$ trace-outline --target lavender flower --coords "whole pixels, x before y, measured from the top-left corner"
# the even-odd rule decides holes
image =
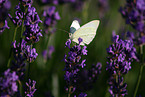
[[[32,48],[32,50],[30,45],[27,45],[25,49],[26,49],[26,53],[27,61],[31,63],[31,62],[35,60],[38,55],[36,52],[36,49],[34,48]]]
[[[6,28],[9,29],[6,18],[7,18],[8,12],[9,8],[10,10],[11,4],[8,0],[1,0],[0,3],[0,35]]]
[[[85,68],[83,67],[87,65],[84,63],[86,60],[87,59],[82,60],[82,62],[80,62],[82,54],[83,55],[87,55],[87,52],[86,47],[85,45],[82,49],[80,45],[80,44],[82,41],[83,40],[79,38],[78,41],[79,41],[79,45],[76,45],[72,47],[70,47],[71,41],[72,40],[68,40],[66,43],[66,47],[70,48],[69,49],[68,55],[65,55],[65,60],[64,58],[65,64],[66,64],[64,69],[65,71],[64,79],[66,80],[66,85],[67,83],[66,88],[66,90],[70,93],[72,94],[76,89],[76,83],[78,79],[78,72],[79,72],[81,68]]]
[[[53,46],[49,46],[48,48],[48,52],[47,50],[44,50],[42,53],[44,60],[50,59],[52,55],[52,54],[55,50]]]
[[[0,93],[1,97],[11,96],[15,96],[13,95],[18,91],[18,87],[16,83],[17,79],[18,81],[18,75],[17,77],[16,72],[10,72],[10,69],[7,69],[4,73],[4,77],[0,77]]]
[[[89,80],[92,80],[94,82],[97,78],[100,73],[101,73],[102,65],[99,61],[96,65],[94,64],[92,64],[92,66],[90,70],[89,71]]]
[[[76,84],[75,82],[76,86],[76,91],[77,93],[84,92],[85,92],[92,89],[93,88],[93,84],[95,83],[97,79],[99,74],[101,73],[102,65],[99,61],[96,65],[94,64],[92,64],[92,66],[89,70],[85,69],[84,69],[79,72],[78,73],[78,78]]]
[[[14,56],[15,60],[12,61],[11,71],[12,69],[12,71],[16,71],[17,75],[18,75],[20,80],[22,80],[24,76],[24,74],[25,68],[24,70],[25,65],[26,65],[24,61],[26,60],[26,55],[25,53],[26,49],[25,51],[26,45],[26,41],[22,40],[22,42],[17,44],[16,45],[16,41],[13,42],[12,47],[13,45],[12,49]]]
[[[15,24],[13,25],[20,26],[22,25],[22,19],[23,21],[26,16],[27,15],[25,11],[24,12],[24,8],[26,11],[26,7],[30,7],[27,9],[30,9],[32,4],[32,0],[18,0],[21,2],[17,5],[16,5],[15,9],[17,10],[15,13],[16,16],[14,18],[9,14],[8,13],[10,20]],[[24,6],[22,9],[22,4]]]
[[[13,46],[12,49],[14,56],[15,61],[14,59],[12,62],[11,70],[14,71],[16,71],[17,75],[18,75],[20,80],[23,80],[24,76],[25,66],[26,65],[25,61],[27,60],[29,62],[33,62],[36,58],[38,55],[36,52],[36,49],[34,48],[32,48],[32,50],[30,45],[26,45],[27,42],[26,41],[22,39],[23,40],[19,43],[17,45],[15,40],[12,45]]]
[[[55,12],[56,7],[54,6],[52,6],[48,8],[49,9],[44,10],[43,15],[45,17],[44,24],[45,30],[44,30],[46,34],[55,32],[55,26],[57,22],[55,21],[60,20],[60,17],[58,12]]]
[[[29,6],[28,10],[28,14],[27,12],[28,16],[27,14],[25,22],[26,29],[24,33],[23,34],[25,37],[25,39],[27,42],[34,43],[39,41],[39,36],[42,36],[40,28],[38,25],[39,22],[42,22],[39,17],[37,13],[35,8],[33,7],[30,8]]]
[[[128,73],[128,72],[131,68],[131,63],[133,60],[134,59],[138,60],[136,56],[136,50],[133,46],[133,42],[129,40],[125,40],[119,39],[119,35],[114,35],[113,38],[113,43],[115,44],[110,45],[108,49],[107,47],[107,53],[111,56],[107,57],[108,59],[106,70],[109,71],[110,75],[109,81],[108,82],[110,86],[110,87],[109,91],[112,97],[115,97],[115,95],[124,97],[127,93],[126,86],[127,88],[127,84],[125,83],[123,83],[123,79],[122,75]]]
[[[124,97],[127,93],[127,89],[126,91],[127,84],[125,83],[123,83],[123,77],[119,76],[118,77],[116,82],[116,75],[115,78],[113,77],[110,78],[108,82],[108,83],[110,87],[109,91],[112,97],[115,97],[117,95],[119,97]]]
[[[136,59],[137,60],[136,54],[136,50],[133,46],[133,45],[132,41],[128,40],[122,41],[124,40],[119,39],[119,35],[117,35],[113,37],[113,40],[114,44],[110,45],[108,49],[107,47],[107,53],[111,56],[109,57],[108,58],[109,62],[107,62],[107,66],[106,70],[108,70],[111,74],[115,74],[120,73],[125,74],[131,69],[131,65],[130,67],[132,61],[134,60],[132,59]]]
[[[13,44],[13,50],[15,59],[20,59],[16,57],[19,55],[19,54],[24,57],[25,57],[25,59],[29,62],[31,62],[35,60],[38,55],[36,52],[36,49],[31,47],[33,45],[26,45],[27,42],[24,40],[22,40],[22,42],[17,44],[16,46],[16,40]]]
[[[143,0],[137,0],[135,1],[131,0],[127,0],[126,3],[126,5],[125,6],[120,8],[120,11],[123,17],[124,19],[125,17],[126,23],[126,24],[130,24],[136,31],[137,29],[137,34],[134,35],[138,35],[137,36],[135,40],[135,43],[137,43],[137,45],[144,45],[145,41],[144,42],[145,32],[145,18],[144,13],[145,9],[144,4],[145,6],[145,1]]]
[[[36,80],[35,82],[34,80],[31,82],[30,78],[28,84],[26,81],[25,94],[25,95],[29,97],[33,97],[34,94],[37,89],[35,89]]]
[[[17,4],[15,8],[17,11],[15,13],[16,16],[13,18],[9,13],[8,15],[10,19],[13,23],[13,24],[17,26],[21,26],[22,24],[22,20],[23,20],[26,13],[23,12],[23,10],[21,10],[20,6],[20,2],[18,5]]]

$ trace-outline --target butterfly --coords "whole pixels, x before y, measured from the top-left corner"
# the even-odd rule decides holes
[[[79,43],[78,38],[79,38],[83,39],[83,43],[82,41],[80,45],[83,45],[88,44],[86,45],[90,44],[90,43],[94,38],[96,34],[96,32],[98,28],[100,21],[98,20],[94,20],[87,23],[80,27],[79,22],[76,20],[74,20],[71,25],[70,28],[70,35],[69,36],[71,40],[77,43]]]

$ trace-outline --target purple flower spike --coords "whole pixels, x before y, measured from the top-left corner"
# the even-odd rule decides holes
[[[45,18],[44,22],[45,32],[46,34],[50,33],[54,33],[55,29],[55,26],[57,22],[55,21],[60,20],[60,17],[58,12],[55,12],[56,7],[54,6],[52,6],[50,7],[45,10],[44,9],[43,15]]]
[[[35,92],[37,89],[35,89],[36,80],[35,82],[34,80],[31,82],[30,78],[28,84],[26,81],[26,85],[25,92],[26,96],[31,97],[33,97]]]
[[[55,50],[54,46],[50,46],[49,45],[48,50],[44,50],[42,53],[44,59],[46,62],[46,60],[51,58],[52,56],[52,54]]]
[[[131,0],[126,0],[126,2],[125,6],[120,8],[120,10],[119,10],[125,20],[126,20],[126,24],[128,24],[132,26],[137,32],[138,33],[134,33],[135,37],[132,38],[134,39],[132,39],[135,44],[138,45],[144,45],[145,43],[144,39],[145,35],[145,14],[144,16],[145,8],[145,0],[135,0],[137,1]]]
[[[24,40],[21,41],[23,42],[16,44],[16,39],[12,44],[12,49],[14,56],[15,60],[13,61],[12,62],[11,70],[16,72],[19,77],[20,80],[22,80],[24,76],[24,70],[25,72],[24,66],[25,68],[25,62],[24,62],[26,59],[26,52],[25,54],[26,50],[26,41]]]
[[[118,97],[122,96],[120,97],[125,97],[123,96],[127,95],[127,89],[126,91],[127,84],[125,83],[123,83],[123,77],[118,76],[118,77],[117,81],[115,81],[117,80],[112,77],[110,78],[108,82],[110,87],[109,91],[112,97],[115,97],[116,94]]]
[[[23,12],[20,7],[20,3],[14,8],[18,11],[15,12],[15,15],[17,16],[13,17],[9,14],[8,15],[10,19],[14,24],[14,25],[19,26],[23,25],[22,24],[22,19],[25,17],[23,17],[26,13]]]
[[[73,93],[74,93],[77,88],[78,90],[77,86],[78,78],[79,80],[78,76],[79,70],[80,72],[82,68],[83,69],[86,65],[85,63],[86,59],[85,59],[81,61],[81,56],[83,55],[87,55],[87,51],[85,45],[83,48],[79,45],[76,45],[72,47],[70,46],[71,44],[71,40],[69,40],[66,42],[66,46],[65,47],[69,48],[69,51],[67,55],[66,54],[64,59],[65,63],[65,69],[64,67],[65,73],[64,78],[66,82],[67,86],[66,84],[66,90],[69,91],[67,90],[71,88],[71,90],[74,90],[70,92]],[[78,40],[81,44],[82,40],[81,38],[80,38]]]
[[[13,95],[18,91],[18,87],[16,83],[17,79],[18,81],[18,75],[17,77],[16,72],[10,72],[10,69],[7,69],[4,73],[4,77],[0,77],[0,93],[1,97],[11,96],[15,96]]]
[[[127,84],[125,83],[123,83],[123,79],[122,75],[128,73],[128,72],[131,68],[131,61],[132,63],[133,59],[138,60],[137,56],[136,55],[136,50],[133,46],[133,41],[127,40],[125,40],[119,39],[119,35],[113,35],[113,44],[108,47],[110,48],[107,48],[107,53],[109,54],[107,65],[106,70],[110,73],[110,77],[108,82],[110,86],[110,87],[109,91],[112,97],[118,96],[119,97],[124,97],[127,93],[127,89],[126,91]],[[131,34],[129,35],[132,37],[134,37]]]
[[[40,26],[39,28],[38,23],[42,22],[39,17],[37,13],[35,8],[33,7],[29,7],[28,10],[27,14],[28,14],[26,17],[26,19],[24,23],[26,27],[26,29],[23,34],[25,36],[25,40],[28,42],[33,43],[35,43],[39,41],[39,37],[41,36],[42,37],[41,31],[43,30],[40,30]]]
[[[108,58],[109,62],[106,63],[108,64],[106,70],[108,70],[110,73],[115,74],[118,72],[122,72],[120,73],[124,74],[126,73],[131,69],[130,64],[133,60],[133,59],[138,60],[137,56],[136,55],[136,50],[133,46],[133,45],[132,41],[126,40],[124,41],[118,38],[120,37],[117,35],[113,37],[113,40],[114,44],[110,45],[108,49],[107,47],[107,53],[111,56],[109,57]]]
[[[34,48],[32,48],[32,50],[30,45],[27,45],[26,49],[26,53],[27,61],[31,63],[33,61],[37,58],[38,54],[36,53],[36,49]]]

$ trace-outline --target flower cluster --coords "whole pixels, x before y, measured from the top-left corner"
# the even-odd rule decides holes
[[[7,18],[8,14],[8,10],[10,9],[11,5],[11,3],[7,0],[0,0],[0,35],[6,28],[9,29],[6,18]]]
[[[109,91],[112,96],[115,97],[112,95],[117,94],[118,96],[120,95],[124,96],[126,93],[127,95],[127,93],[126,89],[125,89],[127,85],[125,84],[123,84],[123,78],[121,76],[124,74],[128,73],[128,72],[131,68],[131,63],[133,60],[134,59],[138,60],[136,56],[136,50],[133,46],[133,42],[129,40],[125,40],[119,39],[119,35],[114,35],[113,38],[113,43],[115,44],[110,45],[108,49],[107,47],[107,53],[111,56],[107,57],[108,59],[106,70],[109,71],[110,75],[111,76],[109,81],[110,89]],[[113,88],[117,88],[116,90]]]
[[[127,24],[129,24],[135,29],[138,31],[137,34],[137,36],[135,38],[135,43],[140,43],[136,45],[141,45],[145,43],[144,38],[145,40],[145,18],[144,14],[145,10],[144,4],[145,6],[145,1],[143,0],[134,0],[136,1],[132,0],[126,0],[126,4],[125,6],[120,8],[120,11],[122,15],[125,19]],[[140,42],[141,41],[143,42]]]
[[[139,45],[144,45],[145,43],[145,36],[143,35],[142,37],[139,32],[136,33],[129,31],[126,33],[126,37],[130,39],[130,40],[134,42],[134,44]]]
[[[99,61],[96,65],[94,64],[92,64],[92,66],[89,70],[85,69],[81,70],[78,74],[78,79],[76,83],[76,90],[78,93],[83,92],[85,92],[92,89],[93,87],[93,83],[95,83],[97,78],[99,77],[97,76],[101,73],[102,65]]]
[[[39,41],[39,36],[42,36],[41,31],[43,30],[40,30],[40,27],[38,25],[39,22],[42,22],[39,17],[37,13],[35,8],[33,7],[29,7],[28,10],[25,22],[24,25],[25,23],[26,28],[25,32],[23,34],[25,37],[25,39],[27,42],[34,43]]]
[[[14,55],[15,61],[12,61],[12,65],[11,68],[14,72],[15,70],[17,74],[18,75],[20,80],[22,80],[24,76],[24,73],[25,69],[24,68],[26,64],[25,63],[26,59],[28,62],[31,62],[35,60],[38,55],[36,52],[36,49],[34,48],[31,49],[31,45],[26,45],[27,42],[24,40],[23,39],[20,43],[16,44],[16,40],[15,42],[13,42],[12,48]]]
[[[36,80],[35,82],[34,80],[31,82],[30,78],[28,84],[26,81],[25,94],[25,95],[29,97],[33,97],[34,94],[37,89],[35,89]]]
[[[55,51],[54,46],[50,46],[49,45],[48,50],[44,50],[42,53],[44,60],[50,59],[52,55],[53,52]]]
[[[85,45],[82,49],[80,45],[80,44],[82,41],[82,39],[80,38],[78,39],[79,43],[79,44],[72,47],[70,47],[71,41],[72,40],[68,40],[66,43],[66,47],[70,49],[69,50],[68,55],[65,55],[65,60],[64,58],[65,64],[66,64],[64,69],[65,71],[64,79],[66,80],[66,89],[70,95],[71,94],[76,90],[76,83],[78,79],[78,73],[82,67],[83,69],[85,65],[86,67],[85,61],[87,60],[85,59],[80,62],[82,54],[83,55],[87,55],[87,52],[86,47]]]
[[[44,28],[45,26],[44,30],[46,34],[55,32],[55,28],[54,28],[57,22],[55,21],[60,20],[60,17],[58,12],[55,12],[56,7],[54,6],[52,6],[50,7],[45,10],[44,9],[43,16],[45,17],[44,24]]]
[[[119,74],[117,73],[126,74],[131,68],[131,63],[133,60],[134,59],[138,60],[137,59],[136,54],[136,50],[133,46],[133,45],[132,41],[128,40],[124,40],[124,41],[120,39],[119,40],[119,35],[115,35],[113,38],[113,40],[114,44],[110,45],[108,49],[107,47],[107,52],[110,56],[108,58],[109,62],[108,60],[107,65],[106,71],[107,70],[112,74]]]
[[[20,59],[15,57],[19,57],[18,56],[20,53],[22,57],[23,55],[27,61],[30,62],[34,61],[38,55],[36,52],[36,49],[31,47],[33,46],[31,45],[26,45],[27,42],[26,41],[22,39],[22,42],[17,44],[16,46],[16,40],[13,44],[13,48],[15,59]]]
[[[17,26],[21,26],[22,25],[22,21],[24,18],[25,13],[21,10],[20,6],[20,2],[18,5],[17,4],[15,8],[17,11],[15,13],[16,16],[13,18],[9,13],[8,15],[10,19],[13,23],[13,24]]]
[[[11,72],[10,68],[9,70],[8,68],[4,73],[4,77],[0,77],[0,95],[1,97],[5,97],[14,96],[14,94],[18,91],[18,87],[16,82],[18,79],[18,75],[17,77],[16,72]]]
[[[125,83],[123,83],[123,77],[119,76],[113,76],[115,77],[111,77],[108,81],[108,83],[110,87],[109,91],[112,97],[115,97],[116,94],[118,97],[124,97],[127,93],[127,89],[126,91],[127,84]]]

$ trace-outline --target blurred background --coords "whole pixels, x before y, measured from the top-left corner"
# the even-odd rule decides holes
[[[56,4],[50,4],[44,3],[40,0],[33,0],[33,5],[38,13],[41,20],[44,21],[43,12],[46,6],[56,6],[56,10],[59,14],[61,19],[57,21],[56,28],[55,32],[48,36],[42,31],[43,37],[41,37],[39,42],[37,42],[34,46],[37,50],[38,56],[35,62],[31,63],[30,72],[30,78],[36,81],[36,87],[37,91],[35,92],[34,96],[39,97],[50,97],[47,95],[52,95],[56,97],[66,97],[64,75],[65,72],[63,70],[65,66],[65,62],[63,60],[65,53],[65,43],[69,37],[69,34],[66,32],[69,32],[71,23],[74,19],[78,19],[80,22],[80,26],[92,20],[100,20],[100,24],[98,28],[97,33],[94,39],[87,47],[88,53],[89,55],[82,57],[86,59],[86,68],[90,68],[91,64],[95,64],[98,62],[102,62],[102,71],[98,78],[94,84],[92,89],[86,92],[88,95],[88,97],[109,97],[107,81],[109,76],[106,70],[107,54],[106,50],[112,43],[111,39],[112,31],[116,31],[116,34],[122,35],[122,32],[125,32],[129,30],[132,31],[134,30],[130,26],[125,24],[125,20],[124,20],[119,12],[119,8],[125,4],[126,0],[92,0],[79,0],[83,3],[67,3],[55,5]],[[10,48],[13,37],[15,27],[8,17],[8,25],[11,29],[6,29],[0,36],[0,73],[4,72],[7,68],[6,64],[7,64],[9,56]],[[132,68],[129,73],[124,76],[124,80],[127,84],[128,95],[125,97],[132,97],[136,84],[138,77],[140,67],[138,63],[134,61],[132,64]],[[55,50],[54,51],[49,59],[45,60],[42,55],[43,50],[47,49],[46,47],[48,39],[49,38],[48,46],[54,46]],[[137,95],[141,95],[144,97],[145,93],[144,87],[145,85],[145,71],[144,71]],[[11,8],[8,12],[13,16],[15,16],[15,6],[18,4],[19,0],[9,0],[11,3]],[[16,39],[19,40],[20,34],[20,29],[18,29]],[[39,23],[41,29],[43,29],[43,24]],[[27,65],[25,73],[27,74],[28,67]],[[138,48],[136,45],[136,47],[138,53]],[[24,80],[27,81],[27,79]]]

